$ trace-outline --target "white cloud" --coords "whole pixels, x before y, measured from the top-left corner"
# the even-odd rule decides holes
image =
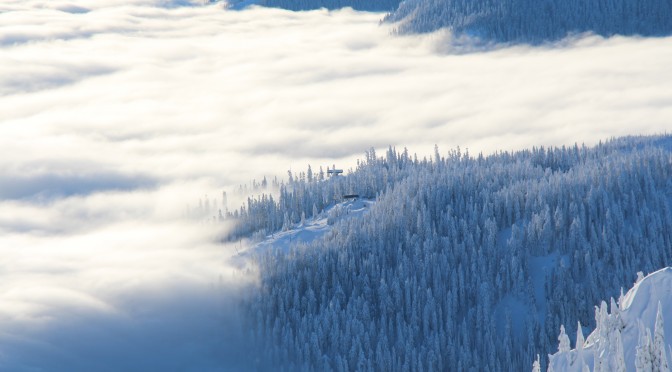
[[[43,236],[18,232],[3,234],[0,246],[2,280],[0,284],[0,370],[27,370],[32,368],[52,370],[120,370],[135,371],[158,370],[215,370],[245,361],[235,358],[236,353],[245,356],[238,323],[228,318],[236,316],[228,297],[238,297],[236,285],[247,280],[223,264],[234,249],[215,243],[216,231],[211,226],[193,225],[178,221],[151,222],[131,219],[125,222],[110,222],[87,231]],[[239,341],[227,347],[234,339]]]
[[[459,145],[473,152],[518,149],[535,145],[590,144],[615,135],[660,133],[671,128],[672,106],[670,38],[644,39],[583,37],[556,48],[516,48],[464,54],[442,47],[443,33],[414,37],[392,37],[389,27],[377,25],[383,14],[336,11],[288,12],[271,8],[229,13],[217,5],[202,7],[172,7],[180,1],[16,1],[0,3],[0,255],[0,366],[28,368],[31,363],[48,362],[58,370],[91,370],[83,355],[89,351],[113,363],[122,352],[140,358],[137,349],[146,348],[150,357],[133,368],[160,368],[162,349],[175,350],[167,361],[204,360],[201,370],[218,365],[235,353],[232,348],[212,349],[221,339],[209,332],[220,313],[216,286],[220,275],[232,275],[224,264],[228,249],[216,243],[216,233],[181,220],[187,204],[208,193],[213,199],[225,188],[266,176],[284,176],[287,169],[304,169],[308,164],[350,166],[369,147],[405,146],[421,155],[430,154],[435,143],[444,151]],[[182,341],[169,341],[171,326]],[[190,349],[187,344],[201,341],[201,348]]]

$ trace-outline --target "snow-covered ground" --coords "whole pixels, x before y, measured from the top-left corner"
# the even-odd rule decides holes
[[[270,251],[277,252],[288,252],[293,244],[304,243],[309,243],[318,239],[333,229],[335,225],[344,220],[354,218],[362,218],[368,211],[375,202],[375,200],[360,198],[340,202],[327,208],[321,213],[317,217],[306,219],[303,224],[299,224],[287,230],[274,233],[268,236],[260,242],[251,242],[247,241],[237,250],[237,254],[230,259],[233,266],[242,270],[248,267],[251,258]]]
[[[617,340],[621,339],[625,365],[628,371],[636,371],[635,363],[638,345],[640,345],[640,334],[648,329],[652,338],[654,333],[659,305],[664,319],[665,349],[667,361],[672,357],[671,343],[672,337],[672,266],[652,273],[637,281],[634,285],[618,302],[617,308],[611,308],[603,327],[592,332],[586,339],[581,352],[576,349],[566,352],[558,352],[550,357],[550,362],[555,372],[562,371],[582,371],[581,358],[592,371],[594,366],[596,355],[600,356],[605,364],[606,370],[614,370],[618,349]],[[574,335],[569,335],[572,340]],[[605,309],[607,305],[603,302]]]
[[[258,4],[258,0],[234,0],[228,2],[227,5],[228,6],[232,9],[237,10],[241,10],[245,8],[251,6],[256,5]]]

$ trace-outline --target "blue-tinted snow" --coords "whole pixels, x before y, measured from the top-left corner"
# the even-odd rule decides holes
[[[653,336],[659,304],[663,314],[665,339],[667,340],[665,349],[668,362],[672,356],[672,350],[669,341],[672,335],[672,267],[667,267],[652,273],[635,283],[620,301],[617,308],[624,326],[611,329],[601,335],[598,329],[586,336],[583,352],[583,358],[586,365],[593,368],[595,356],[595,350],[600,342],[605,343],[606,339],[599,340],[605,335],[609,337],[608,343],[614,343],[613,333],[620,332],[627,371],[636,371],[635,361],[640,343],[640,328],[649,329]],[[581,372],[581,366],[578,362],[577,349],[564,353],[556,353],[550,357],[554,372]],[[608,369],[615,353],[615,349],[607,348],[604,353],[600,353]],[[610,308],[609,321],[616,318],[615,310]],[[574,335],[569,335],[574,347]]]
[[[259,242],[255,242],[245,241],[245,249],[237,252],[238,254],[231,258],[231,262],[237,267],[242,268],[246,267],[250,259],[259,255],[270,251],[282,253],[287,253],[291,247],[301,243],[310,243],[316,241],[332,230],[335,225],[342,221],[355,218],[364,218],[371,206],[375,204],[375,200],[360,198],[356,199],[337,203],[327,208],[317,216],[305,220],[303,224],[298,224],[289,230],[276,232],[268,236],[263,240]],[[241,243],[240,248],[244,247]]]

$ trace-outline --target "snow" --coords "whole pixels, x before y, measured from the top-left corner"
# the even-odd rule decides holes
[[[258,5],[259,1],[257,0],[243,0],[239,1],[231,1],[226,4],[231,8],[229,9],[241,10],[248,7],[255,5]]]
[[[619,307],[623,321],[625,325],[621,333],[627,371],[635,371],[635,361],[636,349],[639,342],[639,324],[653,332],[659,303],[662,308],[663,317],[669,319],[665,325],[664,331],[667,336],[665,341],[668,361],[670,357],[670,335],[672,335],[672,289],[672,267],[668,267],[650,274],[634,284],[633,288],[628,291],[621,300]],[[577,357],[577,350],[571,350],[568,356],[558,352],[550,357],[554,371],[580,371],[578,363],[570,363]],[[594,358],[594,349],[600,341],[600,334],[596,329],[586,339],[583,355],[586,364],[592,367]],[[609,350],[604,350],[605,356],[609,357]]]
[[[354,198],[356,199],[341,202],[327,208],[317,216],[313,218],[306,219],[303,224],[299,224],[288,230],[277,232],[267,236],[261,242],[246,242],[245,246],[241,245],[241,249],[238,254],[232,257],[230,261],[234,266],[242,269],[248,266],[250,259],[263,253],[270,251],[282,252],[287,253],[294,244],[301,243],[310,243],[320,238],[333,229],[335,225],[342,221],[354,218],[360,218],[364,216],[375,202],[374,200],[362,198]]]
[[[669,319],[665,327],[666,340],[666,344],[670,344],[669,340],[672,333],[672,267],[668,267],[655,272],[649,275],[639,282],[624,296],[622,304],[620,304],[622,311],[622,316],[627,325],[623,333],[623,340],[627,366],[629,370],[634,370],[634,363],[635,351],[638,341],[638,329],[637,324],[640,320],[644,326],[653,332],[659,301],[662,307],[664,318]],[[670,355],[668,350],[668,359],[669,361]]]
[[[534,295],[537,306],[537,316],[542,326],[545,324],[546,312],[546,297],[545,284],[547,281],[547,276],[550,271],[557,266],[558,258],[560,257],[558,253],[553,253],[545,256],[531,257],[529,260],[531,278],[534,289]],[[569,259],[564,255],[561,260],[563,263]]]
[[[650,326],[655,321],[657,301],[662,302],[665,309],[668,305],[672,305],[672,267],[668,267],[660,270],[649,275],[635,284],[633,288],[625,295],[622,301],[621,308],[627,316],[650,320]]]
[[[506,329],[508,320],[510,319],[511,330],[512,334],[520,340],[524,337],[525,326],[524,319],[530,312],[529,307],[519,299],[511,295],[507,295],[503,297],[495,308],[495,317],[498,331],[500,335],[504,333]]]
[[[546,295],[545,284],[547,281],[547,276],[552,269],[558,266],[566,267],[569,260],[568,256],[562,256],[557,253],[553,253],[545,256],[529,257],[529,263],[531,283],[534,290],[534,299],[528,298],[521,299],[510,294],[503,297],[497,304],[495,308],[495,317],[498,331],[501,335],[505,330],[510,316],[511,331],[519,339],[524,336],[525,326],[525,319],[535,315],[542,327],[545,323],[547,310],[546,305]],[[500,246],[510,238],[511,234],[511,227],[500,231],[498,238]],[[536,305],[535,309],[536,313],[533,312],[532,302]]]
[[[497,236],[497,245],[500,249],[504,250],[507,246],[507,242],[511,239],[512,233],[512,228],[510,227],[500,231]]]

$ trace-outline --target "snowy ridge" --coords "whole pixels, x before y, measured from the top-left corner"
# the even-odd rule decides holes
[[[597,328],[586,338],[581,349],[581,335],[577,335],[575,349],[570,350],[564,349],[568,344],[563,331],[560,336],[561,350],[550,356],[549,370],[557,371],[582,371],[584,366],[594,370],[623,370],[632,371],[647,370],[647,366],[653,366],[652,371],[669,369],[659,368],[672,357],[670,349],[670,337],[664,335],[672,335],[672,322],[668,321],[667,324],[655,324],[665,318],[672,319],[672,267],[667,267],[638,280],[626,295],[621,297],[617,305],[611,299],[611,311],[607,313],[605,301],[595,310],[596,314]],[[661,336],[662,331],[662,345],[657,345],[656,335]]]
[[[227,5],[232,9],[240,10],[250,6],[261,6],[279,8],[295,11],[313,10],[322,8],[331,9],[338,9],[350,7],[357,10],[368,11],[394,11],[398,6],[401,0],[230,0]]]
[[[261,241],[251,244],[235,256],[231,258],[231,261],[236,267],[241,268],[246,267],[250,260],[263,254],[288,253],[292,248],[299,244],[311,244],[323,237],[329,232],[333,230],[334,226],[343,221],[355,218],[361,218],[368,212],[371,206],[375,204],[375,200],[360,198],[337,203],[330,207],[326,208],[323,212],[318,215],[298,223],[283,231],[276,232],[268,235]]]

